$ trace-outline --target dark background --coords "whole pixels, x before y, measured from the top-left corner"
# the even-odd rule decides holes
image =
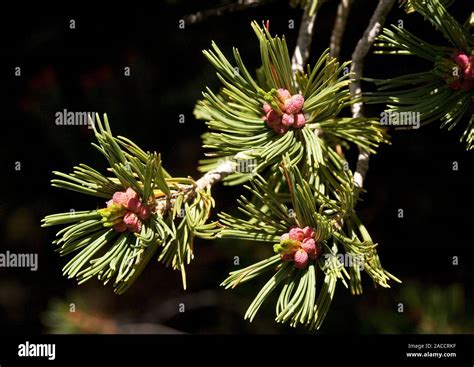
[[[291,53],[297,34],[302,10],[289,7],[287,1],[271,1],[257,8],[216,17],[179,29],[178,22],[184,15],[215,6],[216,2],[167,1],[149,9],[109,12],[91,11],[5,16],[0,25],[1,48],[2,154],[2,169],[0,209],[0,251],[39,253],[39,271],[0,269],[0,333],[93,332],[273,333],[306,332],[274,324],[273,302],[266,303],[252,325],[242,319],[245,309],[259,290],[260,282],[254,282],[233,291],[225,291],[217,286],[234,268],[233,257],[239,255],[243,266],[262,258],[262,248],[255,244],[232,241],[196,241],[196,258],[188,268],[188,292],[182,292],[179,274],[152,262],[125,296],[114,295],[111,289],[93,280],[81,286],[62,277],[61,270],[67,260],[59,258],[51,243],[58,228],[40,229],[40,219],[48,214],[96,207],[101,201],[50,187],[51,170],[70,172],[73,165],[83,162],[104,170],[106,162],[90,145],[92,134],[85,126],[56,126],[53,114],[61,110],[106,112],[116,134],[127,136],[144,148],[161,152],[167,169],[174,175],[190,175],[198,179],[197,162],[203,155],[199,136],[205,131],[204,123],[194,119],[191,111],[205,86],[217,89],[219,85],[213,69],[201,53],[214,40],[229,57],[233,46],[238,47],[249,71],[259,66],[258,42],[250,26],[252,20],[270,20],[271,33],[285,34]],[[374,288],[368,277],[364,276],[364,296],[352,296],[340,283],[330,312],[320,332],[329,333],[472,333],[474,329],[473,306],[472,215],[473,159],[459,139],[467,121],[466,117],[454,131],[440,130],[436,123],[415,131],[390,131],[392,144],[381,147],[378,154],[371,158],[365,193],[358,207],[360,216],[377,243],[383,266],[405,282],[390,289]],[[365,66],[365,76],[385,78],[428,69],[432,66],[414,57],[380,56],[369,54]],[[376,5],[375,1],[357,0],[352,9],[342,47],[341,59],[348,60]],[[338,1],[331,0],[323,6],[317,18],[310,63],[328,46]],[[420,37],[438,44],[445,44],[443,37],[417,14],[409,15],[394,7],[387,24],[403,20],[406,27]],[[231,210],[242,190],[218,185],[213,189],[218,210]],[[450,11],[463,22],[472,9],[472,1],[457,1]],[[383,106],[369,106],[365,114],[378,116]],[[14,76],[15,66],[21,66],[21,77]],[[179,303],[185,303],[186,312],[178,313]],[[71,302],[76,305],[76,313],[68,313]],[[289,19],[295,20],[295,29],[288,29]],[[452,265],[453,256],[459,256],[459,266]],[[186,116],[185,124],[178,123],[180,113]],[[70,19],[75,19],[76,29],[69,29]],[[404,304],[404,313],[396,312],[400,302]],[[124,76],[124,69],[131,67],[131,77]],[[404,209],[404,219],[397,218],[397,211]],[[458,172],[452,169],[454,160],[459,164]],[[354,161],[356,152],[349,152],[349,160]],[[20,162],[21,170],[15,171],[15,162]]]

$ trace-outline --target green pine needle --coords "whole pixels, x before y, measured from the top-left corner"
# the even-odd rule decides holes
[[[69,278],[75,278],[81,284],[95,277],[105,284],[112,282],[115,292],[120,294],[126,291],[138,277],[152,258],[157,255],[159,261],[181,272],[183,287],[186,288],[186,278],[185,267],[193,258],[193,237],[213,238],[218,230],[215,223],[207,223],[210,211],[214,203],[209,189],[194,191],[195,183],[191,178],[173,178],[163,169],[160,157],[157,153],[145,152],[134,143],[124,137],[113,137],[106,114],[103,125],[97,115],[97,126],[93,127],[98,144],[93,144],[106,158],[113,176],[109,177],[84,164],[77,165],[71,174],[53,172],[58,178],[52,180],[52,185],[58,187],[110,200],[115,192],[131,188],[138,193],[142,203],[152,208],[150,217],[142,223],[141,232],[134,233],[127,230],[121,234],[111,227],[115,222],[104,222],[103,209],[47,215],[42,221],[44,227],[56,225],[69,225],[57,233],[58,239],[53,242],[58,246],[58,252],[63,256],[76,253],[63,269],[63,274]],[[112,221],[117,214],[107,218]],[[123,215],[122,211],[117,215]]]
[[[198,102],[194,111],[196,118],[206,121],[209,131],[203,135],[204,147],[210,150],[207,159],[201,161],[200,171],[208,171],[214,169],[225,160],[238,161],[244,156],[255,163],[251,172],[241,172],[237,170],[226,178],[226,184],[239,184],[248,180],[256,174],[265,171],[275,172],[281,161],[282,152],[287,153],[295,164],[301,163],[306,171],[313,171],[324,163],[325,143],[315,135],[316,129],[342,140],[373,152],[380,143],[386,141],[379,124],[373,119],[354,119],[337,117],[341,111],[356,101],[351,99],[348,87],[351,80],[348,62],[340,64],[334,59],[330,58],[328,49],[323,53],[312,69],[309,65],[306,73],[293,74],[290,58],[285,38],[272,37],[266,29],[253,22],[252,26],[259,40],[262,66],[257,73],[257,79],[253,78],[244,64],[237,49],[234,49],[235,66],[229,61],[215,43],[204,54],[216,69],[218,77],[224,86],[218,94],[207,88],[203,95],[204,99]],[[307,124],[301,129],[290,128],[286,133],[279,135],[266,125],[262,105],[270,100],[277,89],[287,89],[291,95],[299,93],[304,97],[303,111]],[[274,106],[274,110],[279,110],[278,106]]]
[[[327,313],[333,298],[338,279],[356,295],[362,292],[360,273],[363,269],[380,286],[389,287],[388,281],[397,279],[382,268],[373,243],[367,231],[354,213],[353,187],[340,185],[338,195],[330,195],[325,190],[325,186],[315,185],[304,179],[298,167],[291,163],[290,156],[286,154],[280,168],[289,196],[285,202],[271,183],[257,175],[247,188],[255,198],[251,201],[243,196],[239,201],[239,209],[244,215],[243,219],[224,213],[219,214],[224,227],[218,236],[225,238],[235,238],[250,241],[265,242],[271,245],[280,242],[280,236],[294,226],[301,228],[308,226],[315,229],[315,240],[323,252],[318,259],[310,260],[308,267],[302,270],[297,269],[292,262],[283,261],[278,254],[242,269],[232,272],[222,285],[228,288],[233,288],[269,272],[273,272],[268,281],[258,293],[245,314],[246,319],[253,320],[262,304],[274,292],[280,291],[276,307],[276,321],[296,326],[301,324],[311,329],[319,329]],[[345,255],[358,260],[347,264],[349,271],[343,265],[337,255]]]
[[[463,26],[452,17],[445,9],[452,1],[430,0],[413,0],[405,2],[407,6],[421,14],[444,36],[450,46],[439,46],[430,44],[417,37],[404,28],[393,26],[384,29],[376,44],[376,53],[383,54],[413,55],[427,60],[433,64],[432,69],[425,72],[415,73],[384,80],[372,80],[379,87],[379,91],[375,93],[366,93],[367,103],[380,103],[387,104],[386,113],[392,115],[396,114],[419,113],[421,126],[436,121],[441,121],[441,127],[446,127],[450,130],[456,127],[461,120],[469,120],[460,140],[467,143],[467,149],[472,149],[474,145],[473,120],[472,106],[474,102],[474,87],[460,87],[463,80],[462,72],[452,59],[454,53],[460,51],[469,56],[474,52],[474,37],[469,26]]]

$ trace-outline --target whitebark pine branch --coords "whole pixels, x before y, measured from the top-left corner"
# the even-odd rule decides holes
[[[352,98],[356,99],[361,97],[362,93],[361,84],[361,80],[363,73],[363,67],[365,58],[379,33],[382,29],[384,23],[387,16],[394,4],[396,0],[380,0],[370,20],[369,24],[362,37],[358,42],[352,56],[351,72],[353,80],[349,86]],[[364,182],[369,166],[370,153],[364,149],[360,149],[354,177],[354,184],[359,190],[356,195],[358,198],[358,193],[363,187]],[[352,116],[356,118],[363,116],[363,101],[358,101],[351,106]]]

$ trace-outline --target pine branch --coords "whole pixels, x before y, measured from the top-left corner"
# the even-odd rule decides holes
[[[360,83],[363,73],[364,60],[369,50],[380,32],[385,21],[386,17],[394,4],[396,0],[380,0],[370,20],[369,24],[362,37],[358,42],[352,56],[351,71],[353,75],[353,80],[349,86],[353,98],[361,98],[361,87]],[[360,101],[351,106],[353,117],[361,117],[363,114],[363,103]]]
[[[196,190],[203,190],[209,187],[222,180],[230,174],[235,171],[235,166],[230,162],[223,162],[215,169],[208,172],[196,181]]]
[[[106,207],[88,211],[60,213],[46,216],[42,221],[44,227],[59,225],[68,225],[57,233],[57,239],[53,243],[57,245],[61,256],[77,253],[63,269],[63,273],[70,278],[76,278],[81,284],[95,276],[106,284],[112,280],[115,291],[120,294],[126,291],[156,254],[159,261],[181,272],[183,287],[186,288],[186,278],[185,267],[193,258],[193,241],[195,237],[211,238],[215,235],[217,223],[208,223],[210,211],[214,204],[208,183],[213,179],[207,175],[205,182],[196,182],[189,178],[173,177],[162,167],[160,155],[144,151],[129,139],[113,136],[106,114],[103,124],[97,114],[97,125],[92,124],[97,142],[92,144],[107,158],[109,166],[108,172],[112,177],[105,176],[98,171],[84,164],[75,167],[72,174],[53,172],[58,178],[52,180],[53,186],[107,199]]]
[[[358,42],[352,56],[351,71],[353,75],[353,80],[349,86],[351,93],[353,99],[360,99],[362,94],[361,82],[364,60],[368,52],[381,30],[387,16],[394,4],[396,0],[380,0],[370,20],[369,24],[362,37]],[[359,154],[354,177],[354,184],[361,190],[369,167],[370,153],[364,148],[359,147]],[[354,118],[363,117],[363,101],[356,101],[351,107],[352,114]],[[355,193],[358,196],[360,190]]]
[[[305,7],[303,16],[298,36],[297,44],[292,59],[292,71],[302,71],[307,59],[309,55],[309,49],[312,37],[313,27],[314,21],[316,16],[317,10],[312,9],[311,2],[308,2]],[[201,187],[205,187],[210,186],[222,180],[229,175],[234,172],[233,168],[229,165],[229,162],[223,162],[214,169],[208,172],[197,181]],[[316,136],[319,137],[323,132],[319,129],[315,129]],[[323,0],[318,3],[317,8],[325,1]]]
[[[297,42],[292,58],[292,68],[293,72],[303,71],[305,65],[309,56],[310,47],[312,39],[314,23],[317,15],[317,11],[324,1],[319,1],[316,7],[316,10],[312,11],[311,2],[308,2],[305,7],[298,35]]]
[[[336,18],[333,30],[331,35],[330,46],[330,56],[337,59],[339,58],[342,40],[344,34],[353,0],[341,0],[338,6]]]
[[[474,84],[472,71],[474,63],[472,52],[474,48],[474,36],[471,32],[469,25],[470,18],[462,24],[449,14],[445,8],[450,2],[446,0],[411,0],[408,5],[419,13],[441,33],[448,42],[449,46],[431,44],[416,36],[406,29],[393,25],[389,28],[385,28],[378,38],[376,54],[411,55],[422,58],[433,65],[428,71],[403,75],[388,79],[371,79],[379,88],[378,92],[370,93],[363,93],[366,103],[385,104],[388,108],[383,112],[389,116],[401,116],[416,113],[415,120],[411,119],[401,129],[416,128],[437,121],[441,122],[441,128],[445,127],[449,130],[454,129],[464,117],[469,121],[461,137],[461,141],[466,141],[468,150],[474,149],[474,137],[472,105]]]
[[[366,149],[362,148],[360,148],[355,172],[354,173],[354,182],[355,186],[360,190],[356,192],[357,197],[361,189],[362,189],[365,178],[369,168],[369,164],[370,154]]]
[[[189,201],[195,197],[197,191],[204,191],[211,187],[216,183],[222,180],[230,174],[235,172],[235,166],[229,160],[222,163],[215,169],[208,172],[196,181],[194,185],[182,185],[179,193],[184,194],[184,200],[185,202]],[[178,194],[171,195],[171,197],[167,196],[156,199],[155,203],[156,211],[159,213],[163,214],[172,208],[176,202]]]
[[[303,324],[311,330],[320,328],[333,299],[336,285],[339,281],[354,294],[360,294],[362,290],[360,273],[364,270],[380,287],[389,288],[389,280],[400,281],[382,267],[376,251],[376,245],[372,240],[367,230],[354,213],[353,185],[350,180],[336,189],[328,189],[323,185],[314,185],[310,183],[312,177],[303,174],[296,166],[291,163],[289,155],[285,155],[280,166],[284,186],[288,191],[288,197],[285,201],[273,188],[269,181],[258,175],[245,187],[255,196],[252,201],[243,196],[239,201],[239,210],[246,216],[243,218],[224,213],[219,214],[223,228],[217,237],[234,238],[255,242],[260,242],[262,246],[271,246],[276,254],[244,268],[231,272],[221,285],[231,289],[272,272],[268,281],[260,290],[246,312],[245,317],[251,322],[265,301],[274,293],[279,293],[276,309],[276,322],[287,322],[293,327]],[[341,256],[351,259],[348,272],[340,260]],[[335,225],[343,219],[344,227]]]
[[[233,49],[235,64],[231,64],[215,43],[204,54],[216,69],[223,87],[218,94],[207,88],[195,109],[196,118],[205,120],[210,130],[203,137],[204,147],[212,149],[200,169],[206,173],[196,181],[189,177],[173,177],[162,167],[160,155],[144,151],[128,139],[113,136],[106,115],[103,125],[97,115],[97,126],[93,126],[97,143],[93,145],[104,155],[109,164],[109,177],[85,165],[78,165],[71,174],[55,173],[59,178],[52,181],[54,186],[108,199],[103,209],[50,215],[43,219],[43,226],[68,225],[57,233],[56,244],[61,255],[76,254],[63,269],[64,274],[83,283],[95,276],[106,284],[112,280],[116,293],[124,293],[156,254],[159,261],[181,272],[184,289],[186,285],[185,267],[194,258],[193,241],[195,237],[208,239],[222,237],[273,243],[274,256],[232,273],[222,285],[234,287],[269,271],[275,272],[250,305],[245,317],[252,320],[262,304],[276,288],[281,288],[276,308],[276,321],[318,329],[323,321],[334,296],[336,284],[339,280],[356,295],[362,292],[360,273],[363,269],[380,286],[389,287],[388,281],[397,279],[383,269],[369,234],[354,212],[358,194],[354,187],[361,189],[368,166],[369,155],[385,138],[378,121],[363,117],[360,84],[363,60],[375,39],[387,14],[395,0],[381,0],[364,35],[353,52],[353,74],[343,73],[349,62],[340,64],[326,49],[313,66],[305,65],[308,57],[316,11],[325,0],[313,0],[306,3],[292,63],[284,37],[271,36],[268,30],[253,22],[252,26],[259,40],[262,65],[253,78],[245,66],[237,49]],[[243,196],[237,201],[245,219],[220,212],[221,223],[207,221],[214,203],[210,187],[224,179],[231,184],[249,181],[247,188],[254,195],[250,200]],[[360,152],[356,171],[353,177],[339,148],[356,144]],[[339,53],[340,42],[347,18],[347,13],[336,23],[333,52]],[[364,262],[351,264],[348,272],[337,255],[359,258]],[[339,117],[341,110],[354,104],[353,118]],[[251,166],[239,170],[242,160]],[[253,4],[258,1],[242,1],[237,4]],[[341,1],[347,8],[351,1]]]

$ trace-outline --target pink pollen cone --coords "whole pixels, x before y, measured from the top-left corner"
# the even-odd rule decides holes
[[[302,229],[297,227],[294,227],[290,229],[289,235],[290,239],[294,240],[301,241],[305,238],[305,234],[303,230]]]
[[[474,55],[472,55],[469,57],[470,69],[470,79],[474,79]]]
[[[127,230],[127,225],[122,221],[118,223],[113,226],[114,230],[118,232],[123,232]]]
[[[142,205],[138,212],[139,213],[137,213],[141,220],[145,220],[149,218],[151,211],[150,213],[150,208],[146,205]]]
[[[303,231],[306,238],[313,238],[315,233],[313,229],[311,227],[307,226],[303,228]]]
[[[125,206],[126,206],[127,209],[135,213],[136,213],[140,210],[141,206],[141,202],[138,199],[134,198],[129,198]]]
[[[302,128],[305,124],[306,122],[304,114],[300,113],[294,115],[294,122],[293,127],[296,128]]]
[[[311,238],[305,238],[301,244],[301,246],[311,259],[315,259],[317,257],[318,253],[315,241]]]
[[[284,261],[293,261],[294,257],[294,253],[284,253],[282,254],[281,255],[281,259]]]
[[[124,217],[123,220],[127,227],[133,232],[138,232],[141,230],[141,226],[142,224],[138,217],[135,213],[127,212]]]
[[[115,192],[112,199],[113,201],[113,203],[121,205],[125,207],[127,206],[128,201],[128,197],[125,192]]]
[[[453,56],[452,58],[458,66],[459,66],[464,69],[465,68],[469,65],[469,58],[464,52],[460,51],[456,51]]]
[[[285,112],[289,114],[293,114],[298,113],[300,112],[303,106],[304,102],[304,100],[303,96],[299,94],[295,94],[289,99],[285,100],[284,106],[285,108]]]
[[[137,193],[131,188],[127,188],[126,192],[125,192],[128,198],[132,199],[136,199],[138,200],[139,198],[138,193]]]
[[[299,269],[303,269],[307,267],[309,260],[308,254],[307,254],[305,250],[301,249],[299,249],[294,255],[294,263],[295,267]]]
[[[271,106],[267,103],[265,102],[263,105],[263,110],[266,116],[270,111],[272,111],[272,110]]]
[[[266,121],[268,126],[273,128],[280,124],[281,120],[281,117],[273,110],[272,110],[266,114]]]
[[[291,98],[291,95],[289,91],[281,88],[277,90],[278,97],[283,104],[286,100]]]
[[[469,64],[468,66],[464,68],[464,79],[469,81],[474,79],[474,62],[473,64]]]
[[[293,125],[294,121],[294,115],[285,113],[285,114],[282,115],[281,124],[284,126],[288,127],[292,125]]]

